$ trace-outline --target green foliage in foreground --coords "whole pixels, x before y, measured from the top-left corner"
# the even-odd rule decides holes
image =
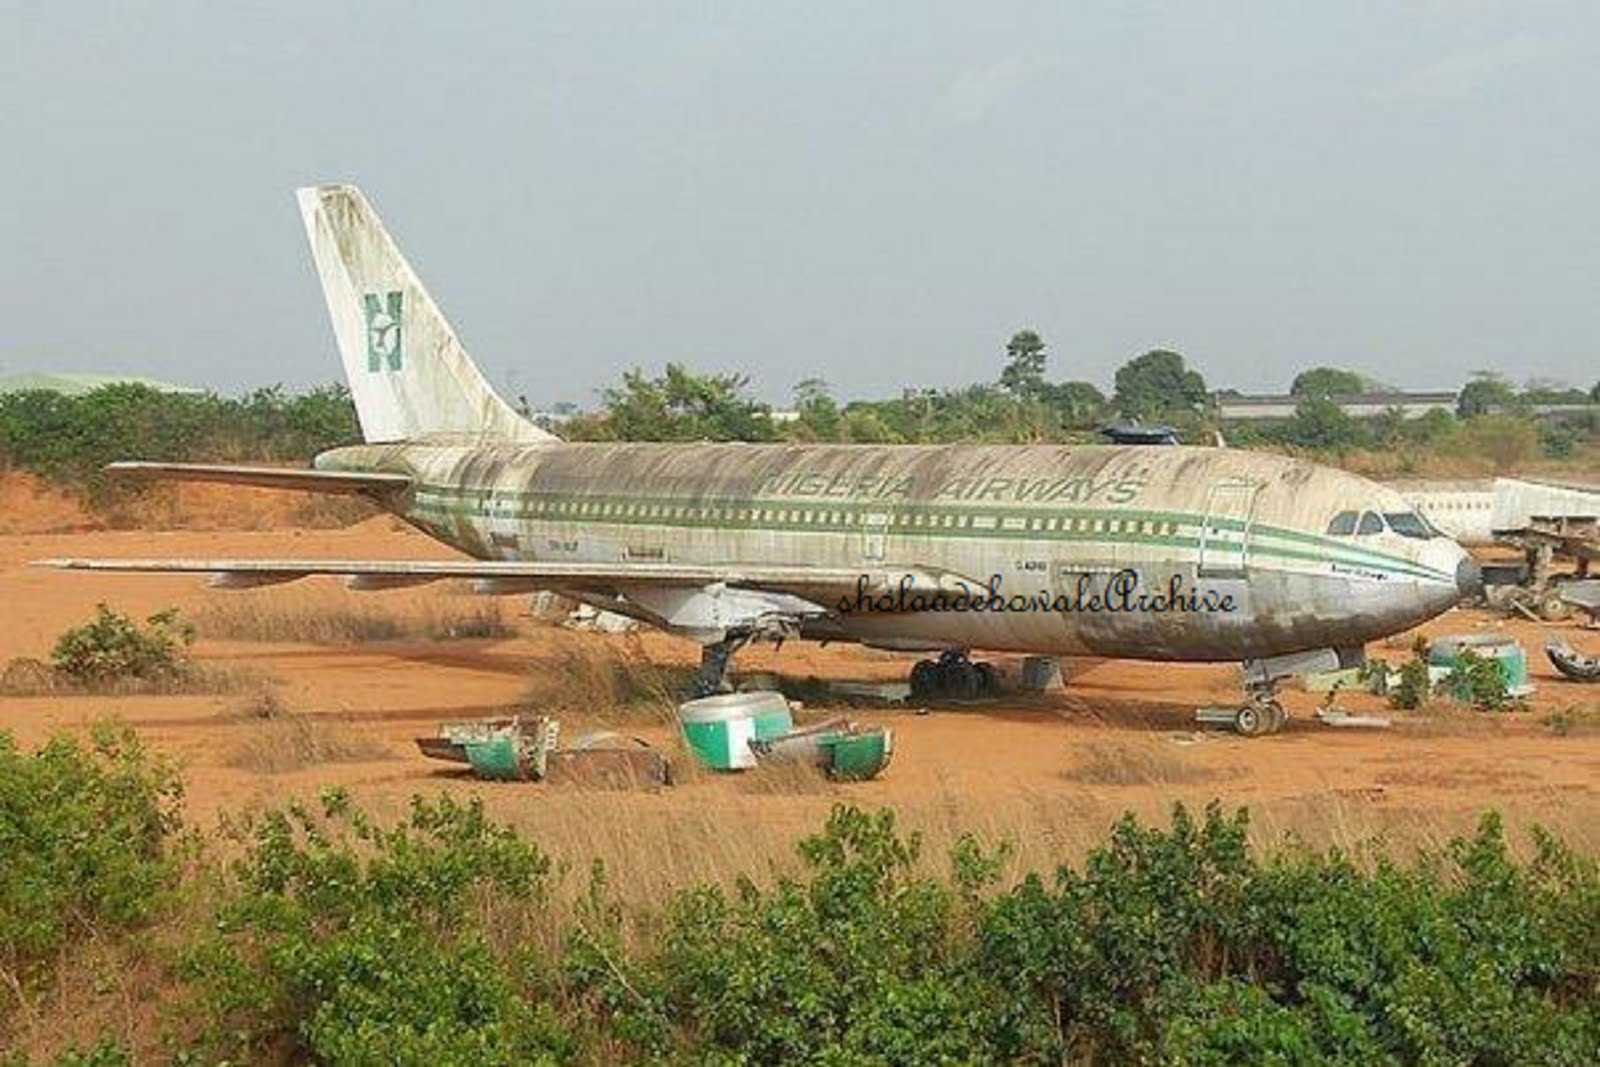
[[[170,845],[179,824],[177,803],[182,791],[170,766],[146,753],[130,730],[96,727],[87,745],[63,734],[31,754],[18,749],[9,733],[0,732],[0,979],[0,1019],[7,1017],[13,996],[44,981],[57,954],[83,940],[136,926],[152,917],[175,875]]]
[[[890,812],[838,807],[819,833],[800,844],[801,873],[768,886],[688,886],[643,915],[617,905],[599,868],[577,906],[556,904],[559,873],[536,845],[488,819],[478,801],[418,800],[399,825],[379,825],[335,792],[316,810],[294,804],[238,828],[237,861],[205,876],[185,914],[196,928],[176,931],[188,1048],[170,1050],[188,1061],[511,1063],[679,1062],[684,1063],[1593,1063],[1600,1049],[1600,876],[1595,863],[1536,833],[1530,861],[1512,857],[1497,817],[1485,816],[1476,834],[1409,864],[1291,848],[1260,857],[1247,846],[1247,814],[1176,809],[1166,829],[1124,818],[1082,863],[1002,887],[1003,855],[963,838],[942,875]],[[0,797],[29,791],[42,825],[61,825],[70,811],[86,845],[113,851],[141,840],[158,854],[166,823],[142,824],[142,835],[19,771],[32,759],[6,750]],[[97,864],[62,895],[37,880],[41,870],[78,871],[60,856],[22,882],[4,868],[7,931],[19,915],[72,915],[99,876]],[[108,913],[129,927],[153,921],[149,892]],[[159,807],[159,778],[127,776],[127,796]],[[114,1041],[71,1061],[119,1063]]]

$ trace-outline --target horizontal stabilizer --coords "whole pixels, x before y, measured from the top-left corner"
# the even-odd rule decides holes
[[[371,472],[351,472],[243,466],[140,462],[114,462],[105,468],[110,475],[133,479],[226,484],[333,494],[383,497],[399,493],[410,487],[413,479],[403,474]]]

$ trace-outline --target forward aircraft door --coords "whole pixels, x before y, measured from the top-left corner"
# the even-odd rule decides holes
[[[1208,496],[1206,516],[1200,532],[1198,574],[1203,577],[1243,577],[1249,565],[1251,533],[1255,504],[1261,486],[1257,483],[1242,481],[1222,481],[1213,486]]]

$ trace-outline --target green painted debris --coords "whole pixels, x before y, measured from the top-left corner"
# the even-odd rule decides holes
[[[877,777],[887,766],[892,755],[892,733],[887,727],[876,727],[861,732],[837,733],[819,738],[819,745],[827,760],[825,768],[830,777],[842,780],[865,780]]]

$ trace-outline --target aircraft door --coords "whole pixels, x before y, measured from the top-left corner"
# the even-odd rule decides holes
[[[1261,487],[1259,483],[1234,480],[1219,482],[1212,487],[1208,496],[1206,516],[1200,532],[1198,576],[1206,577],[1244,577],[1249,564],[1251,531],[1256,500]]]
[[[864,561],[873,562],[881,562],[885,559],[890,517],[887,512],[870,512],[862,515],[862,553]]]

